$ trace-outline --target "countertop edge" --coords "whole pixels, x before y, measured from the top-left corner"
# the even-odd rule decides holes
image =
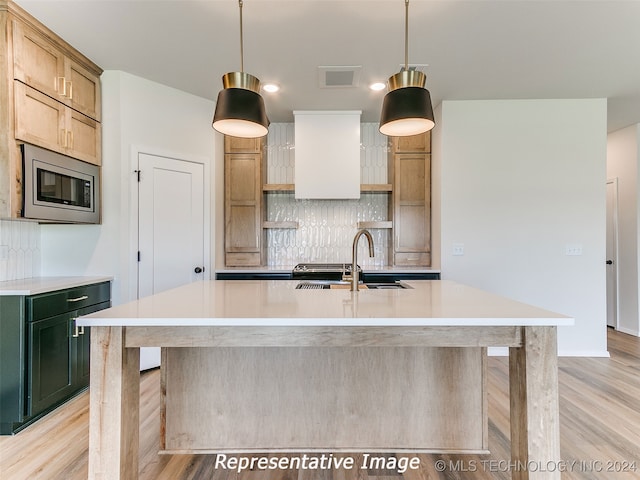
[[[87,285],[109,281],[113,281],[113,276],[68,276],[34,277],[17,280],[4,281],[0,282],[0,296],[28,296]]]
[[[301,318],[297,317],[271,318],[195,318],[191,317],[171,318],[135,318],[131,317],[109,318],[97,318],[89,316],[76,319],[77,325],[89,327],[110,326],[137,327],[479,327],[548,326],[574,326],[574,319],[570,317],[544,318],[455,318],[398,318],[394,317],[384,318]]]

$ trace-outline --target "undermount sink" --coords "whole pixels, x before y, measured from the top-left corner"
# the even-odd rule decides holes
[[[367,289],[412,289],[412,287],[406,284],[399,281],[394,282],[376,283],[366,283]]]
[[[346,281],[302,281],[296,285],[295,289],[304,289],[308,290],[325,289],[349,289],[351,284]],[[409,289],[413,288],[408,285],[398,281],[399,282],[371,283],[363,283],[359,284],[359,289]]]

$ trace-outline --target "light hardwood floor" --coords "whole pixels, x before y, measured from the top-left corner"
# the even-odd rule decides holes
[[[564,469],[563,479],[623,480],[640,478],[640,339],[608,330],[610,358],[560,358],[559,363],[562,464],[556,467]],[[325,470],[260,470],[246,471],[239,475],[234,470],[214,468],[216,457],[212,455],[158,455],[159,433],[159,370],[143,373],[141,381],[140,480],[232,480],[351,480],[373,478],[381,480],[472,479],[510,479],[509,455],[508,366],[506,358],[489,358],[489,437],[490,455],[419,455],[420,468],[400,474],[389,469],[359,469],[363,461],[362,455],[341,455],[353,458],[356,468]],[[88,421],[88,396],[85,392],[15,436],[0,437],[0,479],[5,480],[76,480],[87,479]],[[549,467],[532,465],[533,469]]]

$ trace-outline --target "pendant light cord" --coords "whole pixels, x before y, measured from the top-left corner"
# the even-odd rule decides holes
[[[243,0],[239,0],[240,23],[240,48],[241,66],[240,71],[244,73],[243,58],[243,20],[242,16]]]
[[[408,71],[408,32],[409,24],[408,20],[409,10],[409,0],[405,0],[405,71]]]

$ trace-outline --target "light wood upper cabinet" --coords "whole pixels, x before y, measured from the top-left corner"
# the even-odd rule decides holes
[[[20,147],[21,143],[29,143],[97,165],[101,165],[101,92],[100,81],[101,69],[11,0],[0,0],[0,218],[20,218],[22,205],[22,156]]]
[[[430,153],[431,149],[431,133],[430,131],[423,134],[401,137],[391,137],[390,140],[392,153],[413,153],[417,152]]]
[[[58,97],[58,88],[64,88],[65,61],[64,54],[42,35],[14,19],[11,23],[13,38],[14,78],[54,98]]]
[[[101,142],[101,125],[93,119],[86,116],[70,108],[35,89],[18,82],[14,85],[15,99],[15,139],[36,145],[97,165],[101,165],[101,153],[99,149]]]
[[[48,36],[17,21],[12,21],[13,39],[14,79],[24,83],[46,94],[72,108],[96,120],[100,120],[101,109],[100,102],[100,84],[99,75],[84,67],[78,62],[63,53],[58,45]]]
[[[63,151],[62,145],[66,142],[65,119],[65,106],[59,102],[39,91],[16,81],[14,89],[15,95],[15,139],[34,144],[55,151]]]
[[[101,165],[101,124],[95,120],[72,109],[67,108],[65,118],[66,134],[68,138],[66,142],[65,153],[70,156],[99,166]]]
[[[236,153],[261,153],[267,137],[253,138],[245,138],[229,136],[225,136],[224,141],[225,153],[235,154]]]
[[[66,65],[65,72],[65,79],[69,79],[67,86],[66,99],[63,95],[63,102],[69,104],[70,107],[97,121],[101,121],[101,85],[99,77],[75,61],[69,60]]]

